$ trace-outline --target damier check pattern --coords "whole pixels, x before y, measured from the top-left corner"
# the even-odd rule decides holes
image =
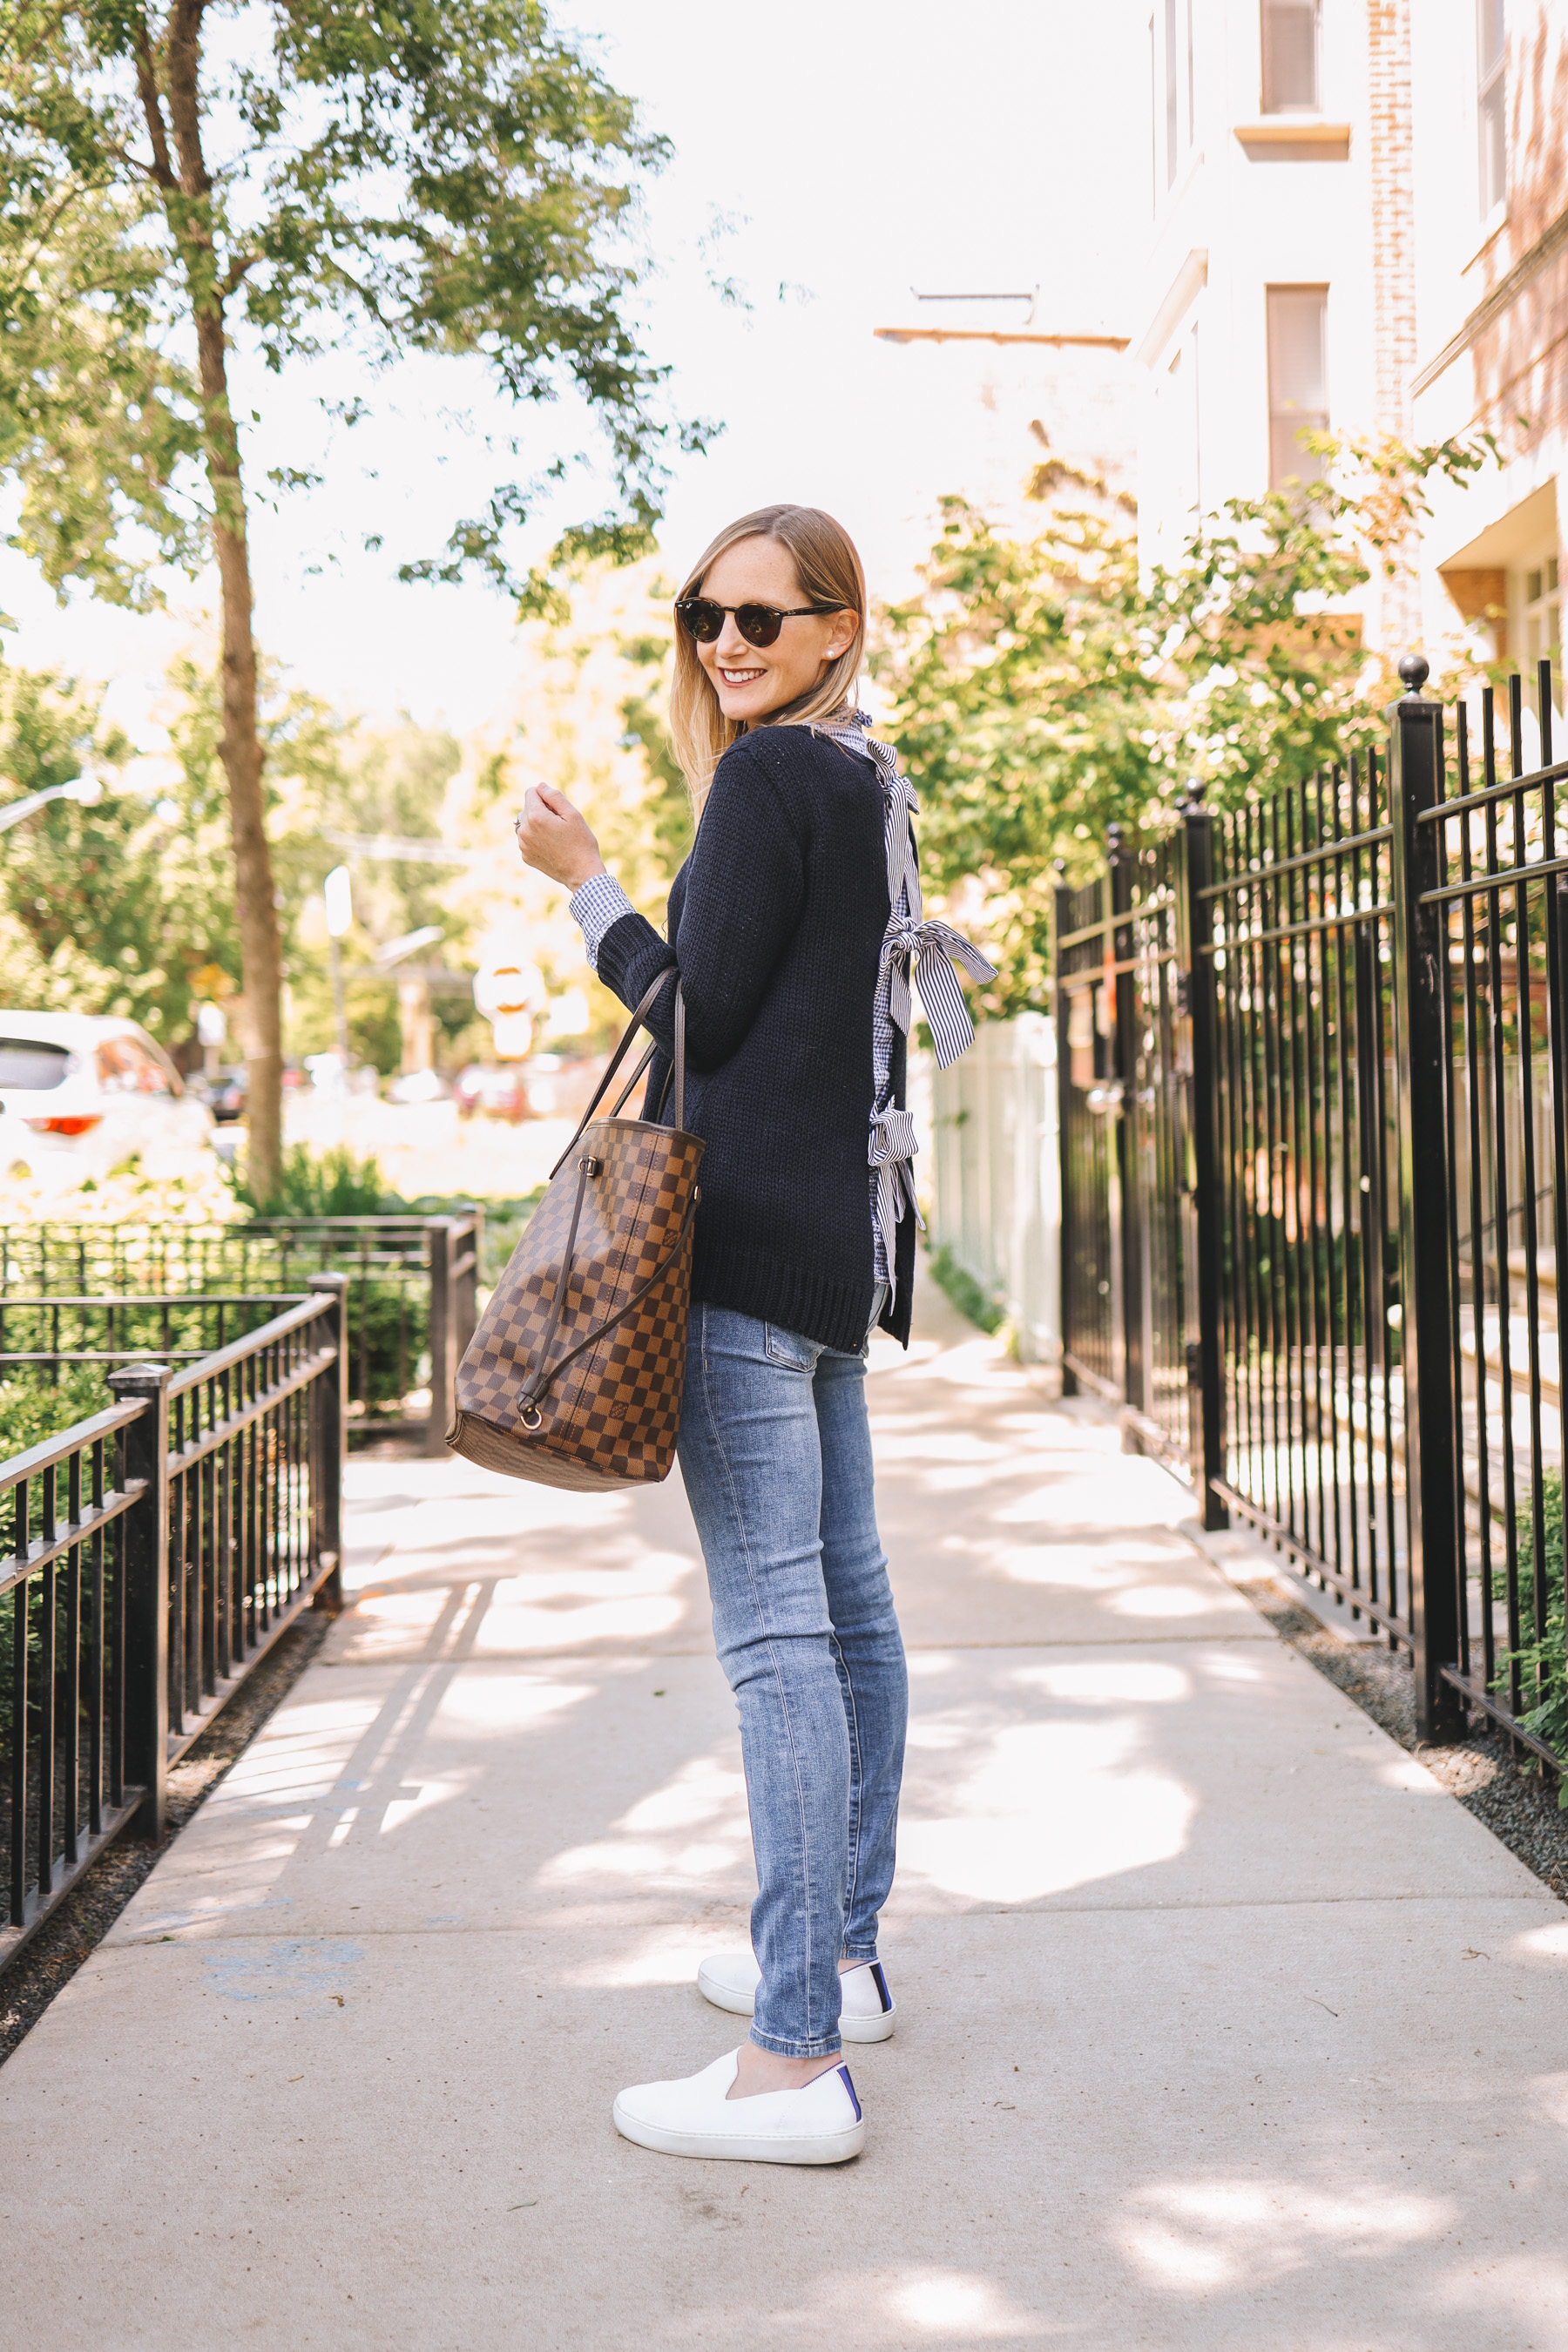
[[[468,1459],[536,1482],[582,1489],[664,1479],[673,1462],[683,1387],[692,1231],[689,1218],[704,1144],[699,1138],[641,1121],[603,1118],[587,1127],[547,1190],[483,1315],[459,1368],[449,1446]],[[567,1292],[549,1357],[556,1364],[650,1282],[645,1297],[547,1385],[537,1402],[542,1425],[531,1431],[522,1426],[522,1393],[539,1367],[539,1350],[550,1321],[580,1184],[584,1192]],[[584,1180],[579,1164],[585,1157],[599,1164]]]

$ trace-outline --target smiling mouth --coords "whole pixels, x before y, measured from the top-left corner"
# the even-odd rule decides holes
[[[740,687],[754,682],[766,675],[765,667],[741,669],[721,668],[720,674],[725,683],[732,687]]]

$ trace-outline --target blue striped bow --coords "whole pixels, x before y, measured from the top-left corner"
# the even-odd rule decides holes
[[[975,980],[987,981],[997,975],[987,959],[946,922],[925,919],[912,822],[920,807],[914,788],[899,771],[894,748],[868,736],[865,715],[857,711],[849,722],[820,726],[818,730],[874,761],[888,805],[885,829],[890,915],[881,950],[881,968],[891,967],[889,1013],[907,1037],[912,1015],[911,976],[931,1031],[938,1066],[943,1069],[973,1044],[974,1032],[951,959],[960,961]]]
[[[869,737],[866,714],[856,711],[812,729],[873,763],[882,787],[889,916],[880,952],[879,970],[888,974],[888,1021],[907,1036],[912,1015],[911,982],[917,988],[932,1035],[938,1066],[944,1068],[973,1043],[973,1030],[952,958],[981,982],[996,976],[984,956],[945,921],[925,919],[912,820],[919,810],[918,798],[891,746]],[[871,1111],[868,1160],[876,1180],[873,1210],[889,1283],[896,1292],[896,1229],[908,1208],[921,1226],[911,1164],[917,1143],[913,1121],[908,1111],[890,1106]]]
[[[914,1213],[917,1224],[924,1231],[915,1190],[911,1161],[918,1146],[912,1118],[906,1109],[891,1107],[872,1116],[868,1145],[868,1162],[877,1176],[876,1214],[883,1243],[886,1263],[891,1277],[896,1263],[896,1229],[907,1208]]]
[[[973,1043],[973,1029],[961,986],[952,965],[956,960],[979,982],[995,977],[995,969],[981,952],[948,924],[937,919],[890,923],[881,949],[881,965],[891,967],[890,1013],[898,1026],[908,1034],[912,1013],[910,973],[931,1030],[938,1066],[944,1069]]]

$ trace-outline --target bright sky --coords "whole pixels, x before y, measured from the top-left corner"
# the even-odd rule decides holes
[[[655,275],[646,298],[647,346],[674,367],[674,404],[726,425],[707,457],[679,461],[662,541],[677,564],[733,514],[783,497],[829,507],[857,535],[875,594],[903,592],[938,495],[972,483],[964,407],[933,397],[929,353],[877,341],[872,330],[920,319],[911,291],[1041,291],[1035,323],[1040,330],[1116,331],[1125,313],[1117,260],[1141,202],[1142,57],[1129,0],[811,0],[740,10],[662,0],[561,0],[558,16],[599,42],[605,68],[674,144],[674,161],[647,194]],[[258,635],[297,679],[346,710],[473,728],[510,700],[512,615],[492,589],[398,586],[396,562],[437,551],[455,518],[479,509],[491,478],[480,436],[514,425],[467,369],[421,362],[376,381],[348,357],[256,388],[264,415],[245,452],[253,487],[272,465],[323,464],[326,484],[255,519]],[[5,642],[11,658],[113,681],[112,708],[134,730],[158,698],[165,661],[200,629],[211,585],[175,583],[170,615],[140,620],[80,603],[61,613],[17,556],[0,552],[0,606],[20,625]],[[565,410],[527,412],[525,473],[574,436]],[[328,443],[316,401],[361,391],[376,420]],[[599,487],[580,475],[568,492],[572,514],[595,510]],[[753,307],[726,308],[710,277],[738,280]],[[384,549],[368,555],[362,536],[378,530]],[[712,244],[716,215],[734,226]]]

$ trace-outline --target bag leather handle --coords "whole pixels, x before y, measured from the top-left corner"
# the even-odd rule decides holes
[[[595,1116],[644,1019],[666,986],[675,967],[666,967],[641,999],[618,1043],[576,1131],[551,1171],[552,1180],[564,1164]],[[677,975],[675,1036],[676,1129],[682,1129],[685,1100],[685,1007]],[[657,1050],[657,1039],[647,1048],[624,1087],[611,1117],[616,1116]]]

